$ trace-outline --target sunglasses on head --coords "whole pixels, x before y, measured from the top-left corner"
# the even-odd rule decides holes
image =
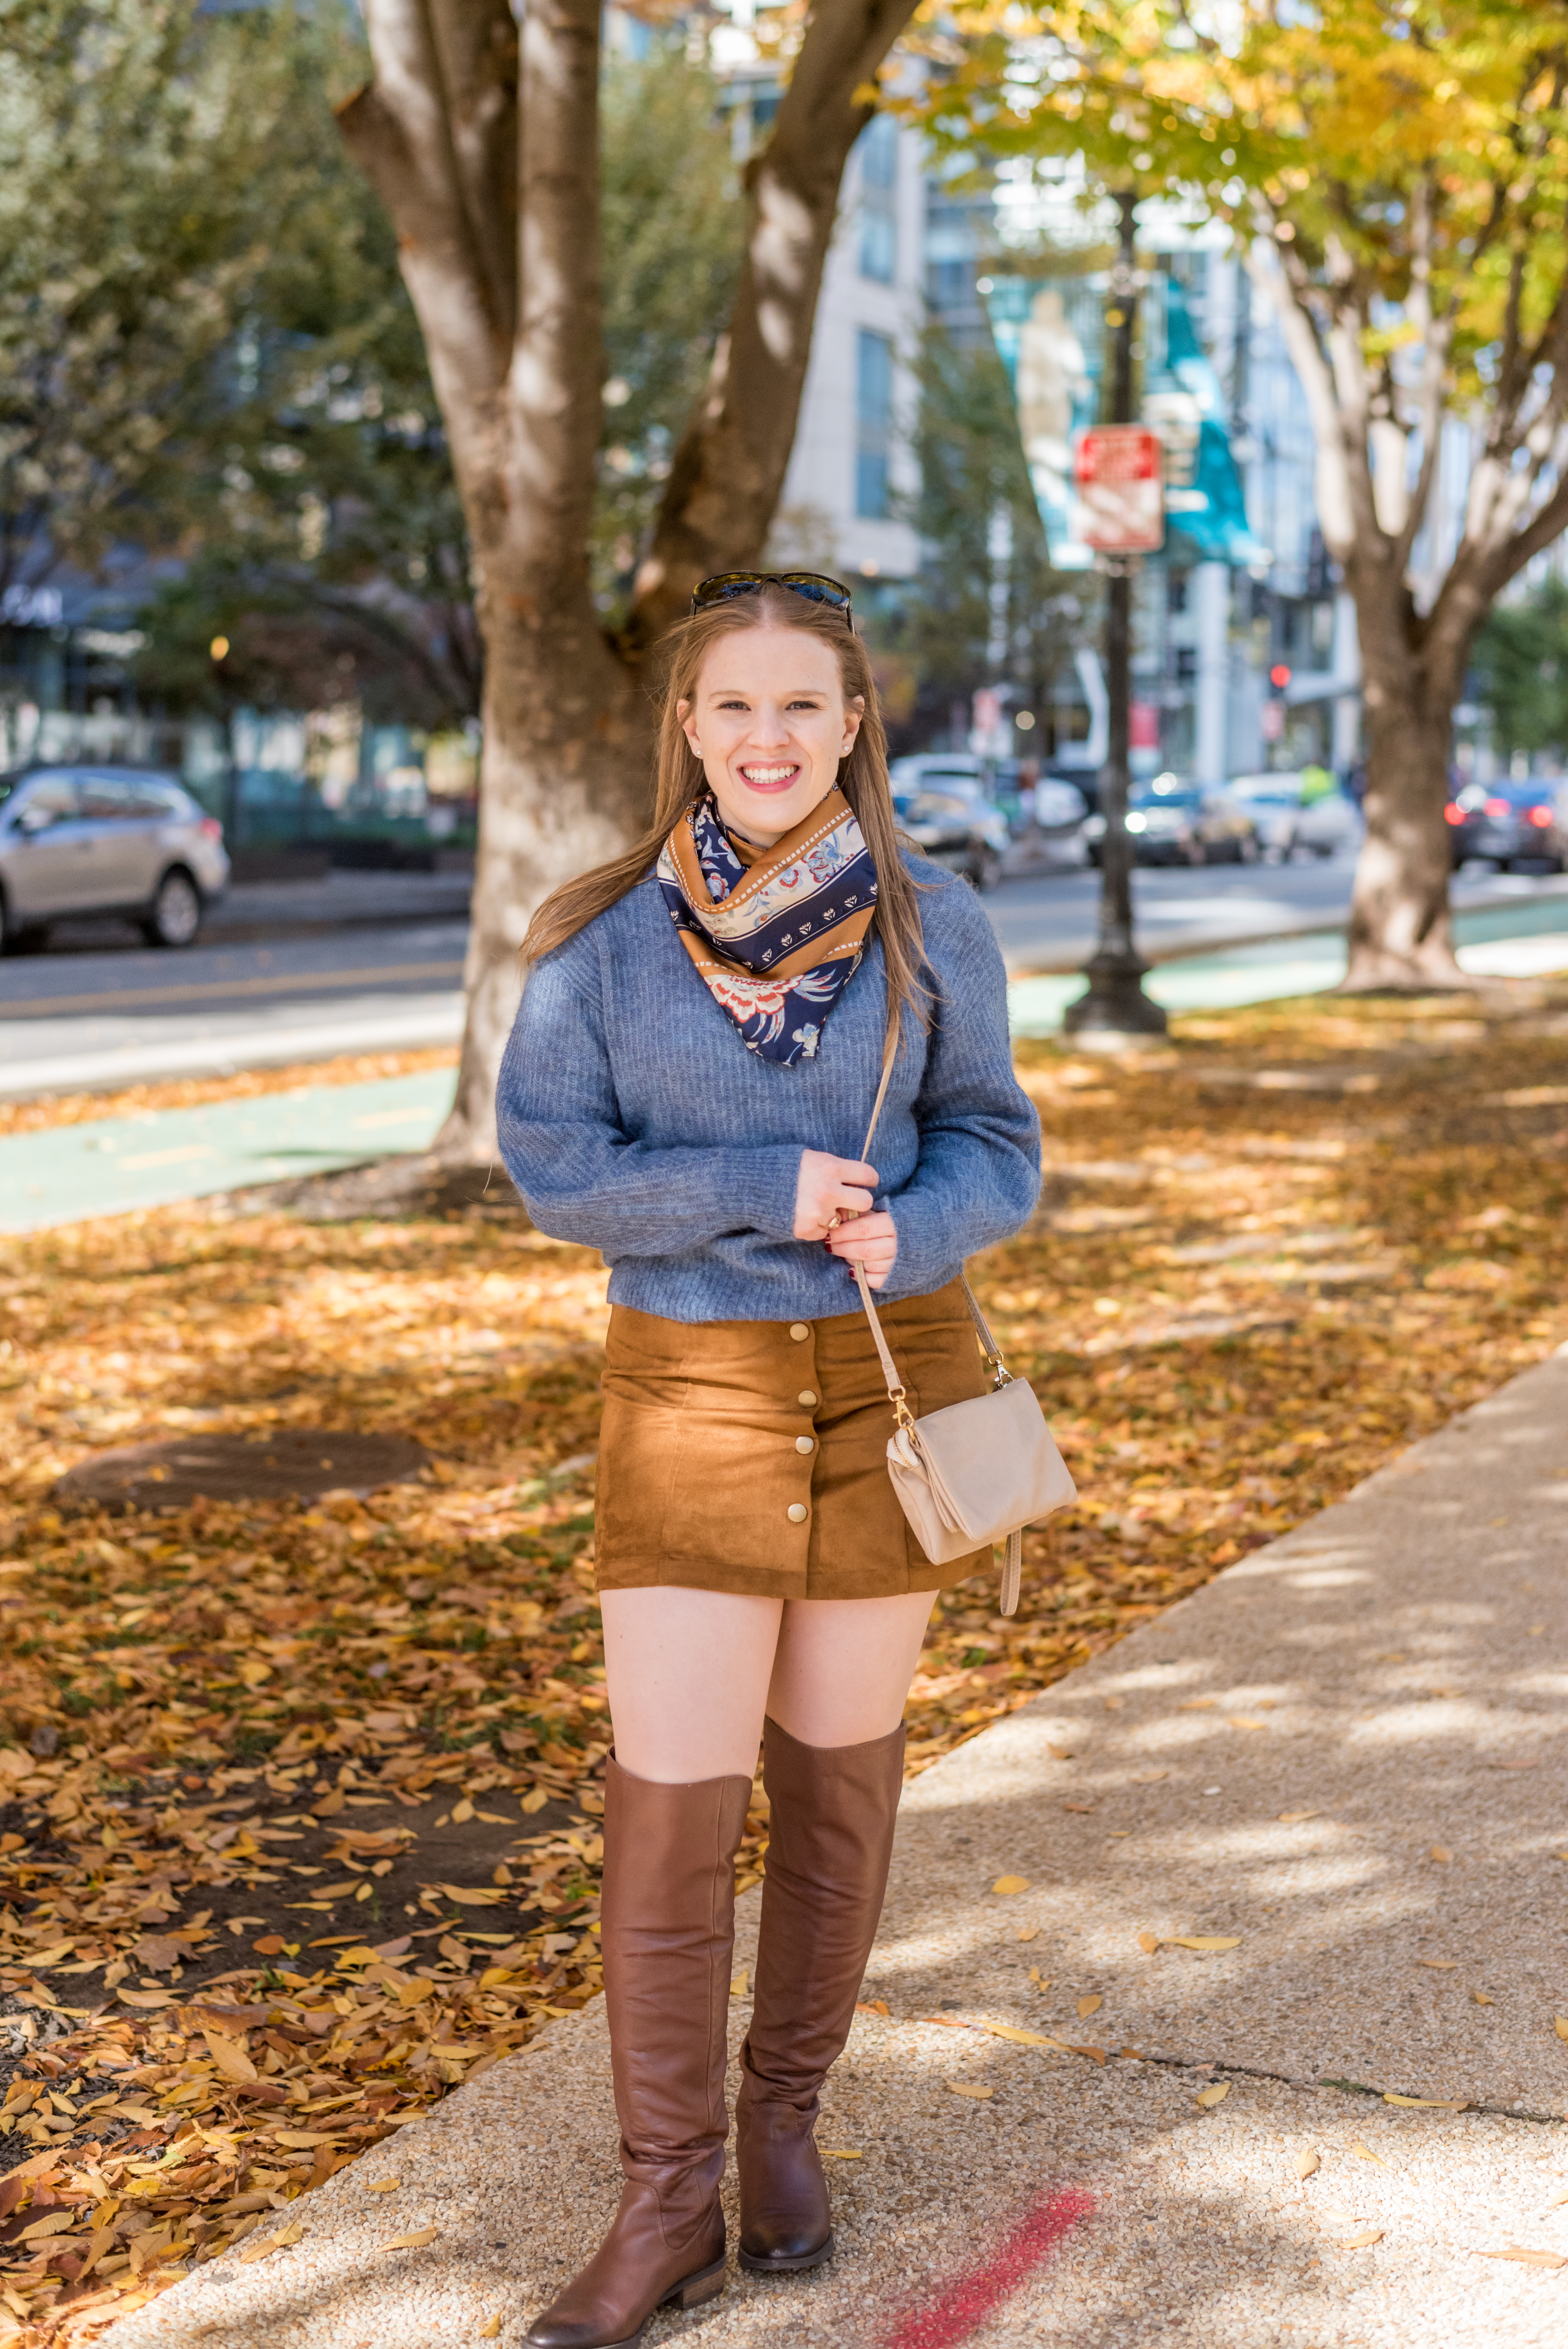
[[[740,595],[759,593],[765,586],[777,585],[841,612],[852,631],[851,592],[840,582],[822,574],[803,572],[769,573],[737,571],[714,574],[701,581],[692,595],[691,611],[693,615]]]

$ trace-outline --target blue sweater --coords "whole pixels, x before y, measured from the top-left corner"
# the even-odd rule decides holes
[[[676,1321],[809,1319],[857,1309],[852,1277],[822,1244],[791,1237],[802,1148],[858,1158],[881,1073],[886,1004],[884,960],[874,941],[826,1023],[818,1058],[786,1068],[753,1055],[691,966],[651,875],[532,970],[500,1072],[497,1110],[501,1156],[537,1227],[556,1238],[600,1248],[611,1267],[610,1299]],[[926,957],[938,997],[929,1034],[907,1015],[872,1151],[880,1204],[892,1213],[899,1246],[884,1299],[929,1294],[957,1275],[967,1255],[1016,1233],[1033,1209],[1040,1185],[1038,1118],[1012,1075],[1003,961],[984,911],[968,885],[914,857]]]

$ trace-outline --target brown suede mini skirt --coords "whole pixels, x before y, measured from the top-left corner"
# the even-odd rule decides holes
[[[676,1586],[780,1599],[872,1599],[950,1586],[989,1565],[989,1548],[936,1568],[927,1560],[903,1515],[887,1470],[886,1447],[895,1424],[870,1327],[862,1310],[792,1323],[742,1319],[687,1325],[616,1305],[609,1322],[596,1499],[595,1557],[599,1589]],[[934,1293],[878,1309],[913,1413],[917,1416],[984,1393],[987,1376],[958,1280]]]

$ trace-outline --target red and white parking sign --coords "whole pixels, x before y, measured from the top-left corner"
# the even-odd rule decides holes
[[[1162,452],[1158,434],[1141,426],[1114,425],[1082,429],[1074,435],[1073,469],[1076,495],[1075,535],[1080,543],[1104,553],[1153,552],[1162,546],[1164,531]]]

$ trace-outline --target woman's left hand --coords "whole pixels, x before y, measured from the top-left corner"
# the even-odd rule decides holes
[[[859,1261],[864,1268],[870,1288],[882,1289],[892,1271],[897,1253],[897,1232],[892,1216],[879,1210],[844,1222],[829,1232],[825,1246],[848,1266]]]

